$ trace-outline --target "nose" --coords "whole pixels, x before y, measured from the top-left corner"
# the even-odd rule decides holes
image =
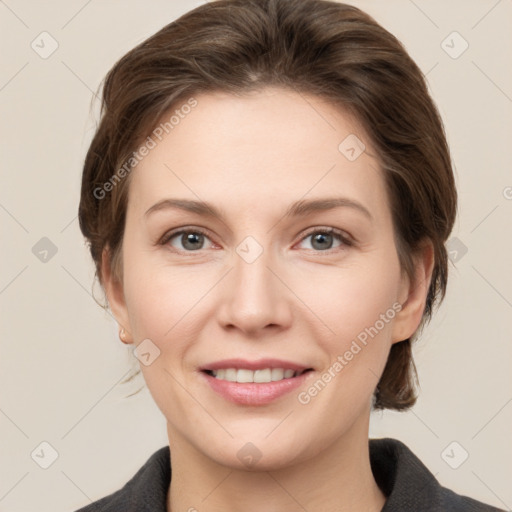
[[[235,252],[233,259],[233,267],[224,281],[218,309],[218,318],[224,329],[237,329],[247,336],[254,337],[263,336],[270,329],[277,331],[285,329],[290,326],[292,318],[292,308],[291,301],[293,294],[286,282],[286,276],[279,270],[269,250],[265,250],[253,261]]]

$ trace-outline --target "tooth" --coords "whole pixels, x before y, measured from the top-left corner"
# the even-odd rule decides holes
[[[225,375],[224,379],[231,382],[236,382],[237,380],[237,370],[233,368],[230,368],[225,370]]]
[[[239,369],[237,373],[237,376],[236,381],[239,383],[249,383],[254,382],[254,373],[252,370],[244,369]]]
[[[271,382],[271,370],[269,369],[262,369],[260,370],[256,370],[254,373],[254,382],[257,383],[266,383]]]
[[[282,380],[284,377],[284,370],[280,368],[273,368],[271,371],[271,380],[274,381]]]
[[[290,378],[300,375],[302,371],[295,371],[291,369],[275,368],[271,369],[269,368],[261,369],[254,371],[247,369],[242,369],[229,368],[225,369],[211,370],[213,376],[219,379],[232,382],[247,383],[268,383]]]

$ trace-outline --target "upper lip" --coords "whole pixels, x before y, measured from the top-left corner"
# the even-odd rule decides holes
[[[238,358],[233,359],[228,359],[212,362],[200,367],[200,371],[226,369],[230,368],[241,369],[257,370],[269,368],[274,368],[291,369],[295,371],[302,371],[310,368],[310,367],[292,362],[278,359],[272,359],[268,358],[251,361]]]

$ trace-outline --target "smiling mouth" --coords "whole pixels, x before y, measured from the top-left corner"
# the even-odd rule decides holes
[[[208,370],[202,370],[207,374],[219,380],[241,383],[265,383],[276,382],[297,377],[307,372],[312,371],[312,368],[308,368],[303,370],[297,371],[292,369],[282,368],[267,368],[255,370],[230,368],[224,368],[226,369]]]

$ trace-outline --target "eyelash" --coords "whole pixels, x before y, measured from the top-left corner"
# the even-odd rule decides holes
[[[340,247],[323,251],[312,249],[306,249],[320,253],[331,254],[337,250],[343,250],[354,245],[354,241],[344,232],[332,227],[315,227],[308,231],[300,240],[301,242],[313,234],[323,234],[334,235],[343,244]],[[170,240],[179,235],[189,233],[200,234],[210,239],[209,234],[204,229],[195,227],[183,228],[168,233],[163,236],[159,243],[160,245],[164,245],[168,244]],[[188,254],[193,256],[195,251],[199,253],[202,250],[192,251],[188,251],[176,250],[179,252]]]

